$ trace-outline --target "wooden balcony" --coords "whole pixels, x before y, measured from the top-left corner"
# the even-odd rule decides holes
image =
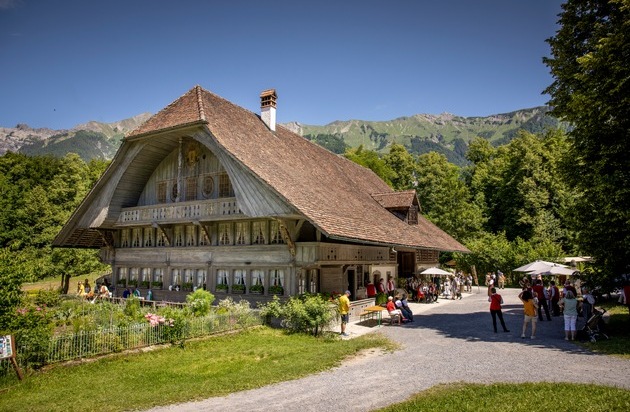
[[[218,199],[157,205],[123,208],[117,222],[117,226],[132,226],[156,223],[173,223],[197,221],[210,220],[232,219],[243,215],[238,205],[236,198],[224,198]]]
[[[387,247],[383,247],[363,245],[347,245],[324,243],[315,243],[305,242],[296,244],[296,260],[303,263],[313,262],[326,263],[324,262],[347,263],[353,263],[370,262],[374,263],[381,262],[396,262],[396,256],[390,254],[390,249]]]

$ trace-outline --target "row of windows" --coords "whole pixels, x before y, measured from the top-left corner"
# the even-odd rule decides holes
[[[166,180],[157,182],[157,203],[163,203],[181,201],[189,201],[203,199],[234,197],[234,191],[231,182],[227,173],[221,173],[217,174],[207,174],[199,176],[187,177],[183,179],[179,186],[176,179]]]
[[[271,293],[283,294],[286,282],[284,269],[217,269],[214,282],[210,282],[214,286],[209,286],[208,271],[204,268],[189,268],[185,269],[177,268],[166,269],[162,268],[119,267],[116,285],[120,287],[129,286],[144,288],[179,290],[195,290],[199,288],[207,289],[212,288],[216,291],[231,291],[254,292],[263,293],[266,289]],[[308,287],[309,291],[316,292],[317,282],[317,271],[311,271],[311,283]],[[299,276],[298,289],[302,288],[305,292],[307,287],[303,276]]]
[[[238,222],[226,222],[211,226],[201,225],[174,226],[163,230],[151,227],[121,229],[119,248],[157,247],[174,246],[179,247],[212,246],[283,244],[286,243],[283,239],[279,222],[275,221],[240,221]]]

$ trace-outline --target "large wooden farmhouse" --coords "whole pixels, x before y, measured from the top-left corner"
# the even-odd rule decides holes
[[[111,265],[116,295],[121,295],[123,284],[139,287],[143,293],[150,287],[156,300],[182,301],[192,289],[205,288],[218,297],[238,295],[251,301],[265,301],[275,294],[287,296],[308,292],[342,292],[349,288],[354,300],[364,297],[366,283],[379,277],[412,275],[422,268],[437,264],[439,251],[468,251],[465,247],[421,216],[415,191],[395,192],[371,171],[332,153],[276,124],[276,92],[268,89],[261,94],[261,114],[257,115],[197,86],[127,135],[109,167],[54,240],[56,247],[100,248],[102,260]]]

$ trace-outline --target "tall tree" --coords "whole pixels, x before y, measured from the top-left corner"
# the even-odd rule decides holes
[[[458,167],[449,162],[444,155],[436,152],[419,155],[417,170],[417,191],[423,214],[443,230],[460,240],[476,235],[481,229],[484,223],[481,210],[472,200],[468,188],[460,177],[460,171]]]
[[[630,54],[630,0],[568,0],[563,6],[559,22],[561,26],[554,37],[547,40],[551,47],[551,57],[544,59],[555,80],[545,91],[550,94],[554,115],[573,124],[574,128],[570,132],[574,165],[569,174],[572,183],[581,193],[576,203],[576,226],[578,230],[578,241],[583,251],[594,256],[596,265],[608,281],[630,270],[630,145],[630,67],[628,63]]]
[[[384,156],[383,160],[388,167],[392,170],[394,174],[392,178],[392,185],[395,190],[404,190],[414,188],[415,179],[416,165],[415,160],[403,145],[393,143],[390,149],[389,153]]]

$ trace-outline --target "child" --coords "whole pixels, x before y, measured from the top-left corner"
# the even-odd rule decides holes
[[[531,290],[524,290],[518,295],[519,299],[523,302],[524,310],[524,319],[521,338],[525,338],[526,329],[528,324],[531,323],[532,327],[531,332],[531,339],[535,339],[536,328],[537,324],[537,312],[538,306],[534,299]]]

